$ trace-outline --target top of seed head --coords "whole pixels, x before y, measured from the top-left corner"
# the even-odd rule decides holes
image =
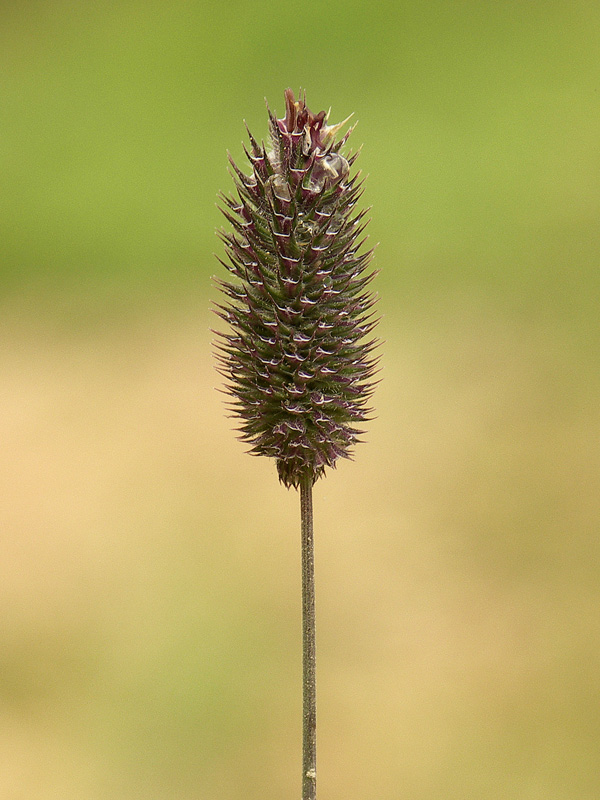
[[[231,159],[237,196],[222,196],[222,211],[234,230],[220,232],[229,262],[221,262],[236,280],[218,282],[227,299],[216,311],[231,326],[228,333],[219,333],[218,357],[233,410],[241,419],[241,438],[251,444],[250,453],[275,457],[280,478],[286,486],[298,486],[305,478],[313,482],[340,457],[348,457],[370,410],[365,406],[374,386],[372,381],[377,359],[371,357],[377,340],[364,341],[375,325],[371,312],[375,297],[366,289],[374,274],[367,271],[373,251],[360,251],[365,211],[353,213],[362,189],[357,176],[349,177],[356,154],[344,156],[340,151],[351,131],[336,139],[345,122],[329,126],[326,113],[312,114],[304,98],[296,100],[291,89],[285,90],[286,116],[278,120],[269,110],[271,149],[257,143],[249,132],[251,175],[245,175]]]

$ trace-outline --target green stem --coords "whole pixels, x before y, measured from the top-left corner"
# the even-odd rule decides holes
[[[303,677],[303,745],[302,768],[302,800],[316,800],[316,657],[314,555],[313,529],[312,488],[313,480],[311,475],[302,479],[300,486],[301,502],[302,589]]]

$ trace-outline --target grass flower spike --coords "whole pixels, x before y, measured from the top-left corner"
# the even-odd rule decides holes
[[[348,457],[369,411],[366,406],[375,365],[372,353],[375,342],[365,339],[375,324],[369,313],[375,300],[366,288],[374,274],[367,273],[371,252],[359,252],[365,212],[354,212],[362,188],[357,176],[349,177],[356,154],[346,157],[341,152],[350,132],[336,140],[341,125],[328,125],[325,111],[315,115],[289,89],[285,91],[286,113],[283,120],[270,116],[270,150],[250,136],[248,156],[253,171],[247,176],[232,162],[238,196],[222,196],[223,212],[234,230],[221,233],[228,256],[227,268],[236,281],[219,283],[228,300],[217,312],[231,325],[231,331],[221,335],[221,368],[227,379],[234,410],[241,418],[241,437],[251,445],[250,453],[275,457],[280,478],[286,486],[299,486],[303,477],[315,480],[340,457]]]
[[[250,174],[243,173],[231,159],[237,195],[222,197],[222,211],[233,229],[220,231],[228,259],[221,261],[233,279],[218,282],[227,299],[216,311],[229,325],[228,331],[219,334],[219,369],[226,379],[233,410],[241,419],[241,438],[250,444],[250,453],[275,458],[281,482],[300,489],[301,509],[303,677],[302,800],[316,800],[316,689],[315,602],[312,485],[340,457],[349,457],[367,417],[377,359],[372,356],[377,341],[370,336],[375,324],[372,315],[374,297],[367,288],[375,273],[368,271],[372,251],[362,251],[366,212],[354,209],[362,191],[358,174],[350,175],[356,156],[342,153],[350,131],[337,138],[345,123],[328,125],[325,111],[315,115],[289,88],[285,93],[286,116],[279,120],[270,112],[270,147],[260,146],[250,133]]]

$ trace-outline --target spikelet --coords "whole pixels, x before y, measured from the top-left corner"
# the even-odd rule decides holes
[[[368,338],[376,323],[371,312],[375,300],[367,287],[375,273],[368,271],[372,251],[361,251],[366,211],[355,212],[356,203],[362,192],[359,174],[349,177],[356,154],[344,156],[341,151],[351,131],[336,140],[341,125],[328,126],[325,111],[315,115],[306,107],[305,97],[295,101],[293,91],[285,90],[286,116],[278,120],[269,110],[271,146],[259,145],[249,132],[250,149],[246,151],[252,170],[250,175],[243,174],[230,157],[237,196],[221,196],[221,210],[233,229],[220,231],[228,261],[220,261],[235,279],[217,282],[227,299],[216,311],[229,325],[229,332],[219,333],[218,358],[233,411],[241,418],[240,437],[251,445],[249,453],[276,458],[279,478],[289,488],[309,477],[311,484],[341,457],[349,457],[370,410],[366,405],[373,390],[377,359],[372,356],[377,340]]]

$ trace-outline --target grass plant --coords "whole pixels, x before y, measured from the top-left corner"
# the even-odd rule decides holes
[[[232,228],[220,232],[228,259],[221,261],[234,281],[217,281],[226,298],[216,311],[229,325],[227,332],[218,332],[218,359],[233,413],[241,419],[240,438],[250,445],[250,453],[275,458],[280,481],[301,491],[303,698],[302,800],[316,799],[316,693],[315,592],[312,493],[313,483],[341,457],[349,458],[370,410],[366,405],[373,390],[377,359],[372,353],[378,341],[370,336],[376,324],[372,311],[376,299],[368,287],[375,274],[369,267],[373,251],[364,249],[365,211],[355,210],[362,188],[360,173],[350,174],[357,154],[342,153],[351,130],[338,137],[345,124],[329,125],[327,113],[312,114],[303,95],[296,100],[291,89],[285,91],[286,114],[279,120],[269,109],[270,147],[258,143],[251,134],[247,155],[252,169],[248,176],[231,160],[236,194],[221,196],[223,213]]]

